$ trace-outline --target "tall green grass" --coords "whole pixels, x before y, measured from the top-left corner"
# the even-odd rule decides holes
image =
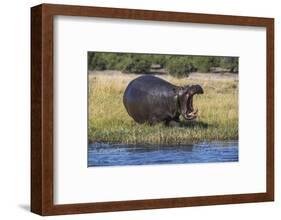
[[[199,108],[199,116],[195,121],[189,122],[185,122],[181,117],[181,127],[168,127],[163,124],[152,126],[145,124],[137,124],[127,113],[123,105],[123,92],[130,81],[139,75],[113,74],[115,75],[101,74],[89,74],[88,107],[88,114],[89,121],[88,126],[88,136],[89,142],[99,142],[118,143],[135,144],[140,143],[163,144],[185,144],[199,141],[218,140],[229,140],[238,139],[238,81],[231,79],[195,79],[185,78],[179,79],[169,76],[160,76],[170,82],[177,85],[196,84],[200,84],[204,90],[204,94],[199,96],[194,96],[194,106]]]

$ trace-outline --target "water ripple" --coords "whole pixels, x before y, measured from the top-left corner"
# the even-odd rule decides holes
[[[89,145],[88,150],[88,166],[112,166],[135,165],[167,164],[201,163],[220,162],[234,162],[238,161],[238,141],[234,140],[234,141],[203,142],[186,145],[131,145],[117,144],[95,143]]]

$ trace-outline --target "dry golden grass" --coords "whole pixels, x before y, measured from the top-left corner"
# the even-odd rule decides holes
[[[220,79],[207,77],[208,79],[201,78],[197,79],[192,77],[180,79],[166,75],[161,77],[170,82],[176,85],[199,84],[204,88],[204,94],[199,96],[194,96],[194,106],[198,107],[199,111],[199,117],[194,121],[185,123],[181,118],[183,127],[167,127],[163,124],[159,124],[155,126],[150,126],[146,124],[137,124],[127,113],[123,105],[123,93],[126,87],[131,80],[139,76],[132,74],[89,74],[89,119],[88,138],[90,142],[126,143],[129,144],[143,143],[160,144],[181,144],[199,141],[216,140],[231,140],[238,139],[238,81],[234,79],[230,79],[224,78]]]

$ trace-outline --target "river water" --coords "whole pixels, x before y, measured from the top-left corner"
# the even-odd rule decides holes
[[[88,167],[99,166],[112,166],[135,165],[169,164],[203,163],[216,162],[234,162],[238,161],[238,141],[233,141],[202,142],[193,144],[183,145],[136,145],[114,144],[97,143],[89,144],[88,151]]]

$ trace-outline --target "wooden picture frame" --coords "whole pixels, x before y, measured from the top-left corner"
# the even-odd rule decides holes
[[[268,18],[217,15],[173,12],[141,10],[95,7],[76,6],[45,4],[34,6],[31,10],[31,211],[41,215],[53,215],[86,213],[131,210],[167,208],[210,205],[273,201],[274,199],[274,19]],[[157,199],[107,202],[55,205],[53,199],[54,194],[53,185],[54,178],[53,173],[54,169],[53,164],[54,157],[53,144],[53,127],[54,123],[53,112],[54,105],[53,100],[53,88],[54,83],[53,72],[53,18],[58,15],[63,16],[74,16],[108,18],[157,21],[198,23],[211,24],[266,27],[266,127],[266,192],[262,193],[256,193],[192,197],[172,198],[161,198]]]

